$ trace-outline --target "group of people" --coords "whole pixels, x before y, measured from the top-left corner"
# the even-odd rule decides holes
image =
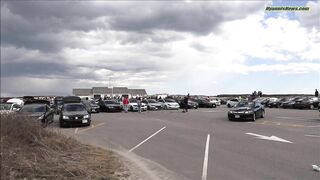
[[[126,114],[127,113],[129,109],[129,102],[130,104],[129,99],[128,97],[124,97],[122,103],[123,103],[123,107]],[[142,108],[142,98],[140,97],[136,97],[138,109],[138,112],[141,113],[142,111],[141,106]]]

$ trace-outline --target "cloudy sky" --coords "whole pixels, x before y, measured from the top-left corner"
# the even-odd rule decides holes
[[[183,94],[199,94],[214,95],[226,93],[250,93],[257,89],[265,93],[313,93],[316,88],[320,89],[320,34],[319,25],[320,3],[316,1],[279,1],[275,2],[257,1],[239,1],[235,2],[211,1],[156,1],[152,2],[140,1],[68,1],[1,1],[1,96],[42,95],[70,95],[73,88],[90,88],[94,86],[126,86],[130,88],[145,88],[149,94],[160,93]],[[265,12],[266,6],[277,6],[279,5],[296,5],[311,7],[309,12]]]

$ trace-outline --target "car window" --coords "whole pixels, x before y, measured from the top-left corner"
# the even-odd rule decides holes
[[[11,104],[0,104],[0,110],[10,110]]]
[[[176,102],[172,99],[168,99],[164,100],[167,102]]]
[[[83,105],[77,104],[74,104],[70,105],[65,105],[64,110],[65,111],[86,111],[85,107]]]
[[[251,107],[255,104],[253,102],[240,102],[234,107]]]
[[[23,106],[20,112],[45,112],[46,110],[45,106],[43,105],[37,105],[39,106],[31,105],[27,105]]]
[[[149,99],[148,102],[151,103],[157,103],[157,101],[153,99]]]
[[[107,104],[116,104],[116,102],[111,100],[110,100],[103,101]]]

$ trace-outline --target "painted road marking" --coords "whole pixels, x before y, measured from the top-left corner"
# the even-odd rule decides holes
[[[140,146],[147,141],[160,132],[167,127],[165,126],[159,130],[144,140],[129,150],[128,152],[131,152]]]
[[[320,136],[318,135],[310,135],[306,134],[305,136],[310,137],[315,137],[320,138]]]
[[[247,122],[251,124],[267,125],[273,125],[282,126],[297,127],[303,127],[307,128],[316,127],[320,127],[320,126],[308,126],[297,124],[284,123],[274,122],[267,122],[265,121],[260,123],[258,122]]]
[[[198,111],[201,112],[214,113],[219,113],[224,111],[212,111],[206,110],[208,111]]]
[[[79,130],[76,132],[74,133],[78,134],[82,132],[84,132],[97,127],[104,125],[106,123],[102,123],[95,125],[91,125],[90,127],[85,129]]]
[[[267,140],[280,142],[291,143],[293,142],[274,136],[270,136],[270,137],[262,135],[251,133],[245,133],[248,135],[256,136],[257,138]]]
[[[210,134],[208,134],[207,137],[205,151],[203,166],[202,176],[202,180],[207,180],[207,176],[208,162],[209,148],[210,138]]]

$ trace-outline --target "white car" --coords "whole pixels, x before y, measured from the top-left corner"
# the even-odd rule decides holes
[[[217,105],[218,106],[222,105],[221,104],[221,100],[217,98],[214,98],[210,100],[210,103],[213,103]]]
[[[161,103],[164,109],[171,109],[169,110],[173,109],[177,110],[181,107],[180,106],[175,100],[171,99],[159,99],[158,102]]]
[[[1,103],[0,106],[0,114],[8,114],[10,113],[19,111],[21,108],[21,106],[17,104],[13,103]]]
[[[138,111],[138,104],[136,99],[130,99],[129,102],[129,110],[132,111]],[[145,103],[141,103],[141,110],[143,111],[147,111],[147,107]]]
[[[235,98],[228,100],[226,104],[228,108],[229,106],[229,108],[233,107],[239,103],[241,101],[238,99]]]

